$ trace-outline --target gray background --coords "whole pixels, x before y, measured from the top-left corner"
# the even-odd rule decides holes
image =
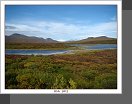
[[[131,41],[132,33],[132,19],[132,10],[123,10],[123,25],[122,44],[123,48],[122,53],[123,54],[122,59],[123,83],[123,94],[115,95],[101,95],[103,94],[97,95],[61,95],[0,95],[0,103],[5,104],[9,104],[9,100],[10,102],[10,104],[53,104],[51,103],[58,104],[75,104],[96,104],[131,104],[132,102],[132,94],[131,87],[132,89],[131,80],[131,72],[132,74],[131,65],[132,61],[131,60],[131,56],[132,50],[129,48],[131,48],[132,40]],[[122,9],[127,9],[125,5],[125,8]],[[131,1],[132,1],[132,0],[128,0]],[[122,4],[124,5],[126,4]]]

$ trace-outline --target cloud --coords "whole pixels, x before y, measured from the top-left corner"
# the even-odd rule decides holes
[[[16,29],[16,27],[14,26],[8,26],[8,25],[4,28],[9,29]]]
[[[62,41],[69,40],[77,40],[85,38],[92,36],[98,36],[102,35],[116,37],[117,31],[117,22],[115,21],[106,22],[102,23],[94,24],[78,24],[62,22],[46,21],[30,21],[30,22],[23,24],[12,24],[10,23],[6,24],[6,31],[7,35],[9,35],[14,32],[22,33],[26,35],[32,35],[45,38],[52,38],[58,40],[64,40]]]
[[[36,27],[31,26],[27,24],[6,24],[6,31],[40,31],[40,29]],[[10,28],[9,29],[9,27],[10,27]],[[12,27],[12,28],[11,29],[11,27]]]

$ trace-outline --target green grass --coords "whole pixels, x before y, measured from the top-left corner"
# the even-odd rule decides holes
[[[59,55],[41,56],[43,55],[38,56],[30,55],[31,56],[23,55],[6,55],[6,65],[5,69],[6,69],[5,75],[6,81],[6,89],[116,89],[117,87],[117,50],[116,49],[114,50],[91,51],[87,51],[77,52],[74,54],[63,54]]]

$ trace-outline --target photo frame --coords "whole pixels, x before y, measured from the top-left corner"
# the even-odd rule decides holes
[[[122,20],[121,13],[121,1],[2,1],[1,4],[1,93],[4,94],[121,94],[122,92],[122,30],[122,25],[121,18]],[[117,45],[117,89],[5,89],[5,6],[7,5],[117,5],[117,23],[118,27]]]

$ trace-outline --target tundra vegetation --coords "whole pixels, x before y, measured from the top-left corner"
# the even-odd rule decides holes
[[[46,56],[42,55],[6,55],[5,58],[5,81],[6,81],[5,85],[6,89],[116,89],[117,87],[117,50],[115,49],[110,49],[112,50],[108,50],[88,51],[77,51],[73,54],[68,54],[50,55]],[[28,48],[28,45],[23,45]]]

